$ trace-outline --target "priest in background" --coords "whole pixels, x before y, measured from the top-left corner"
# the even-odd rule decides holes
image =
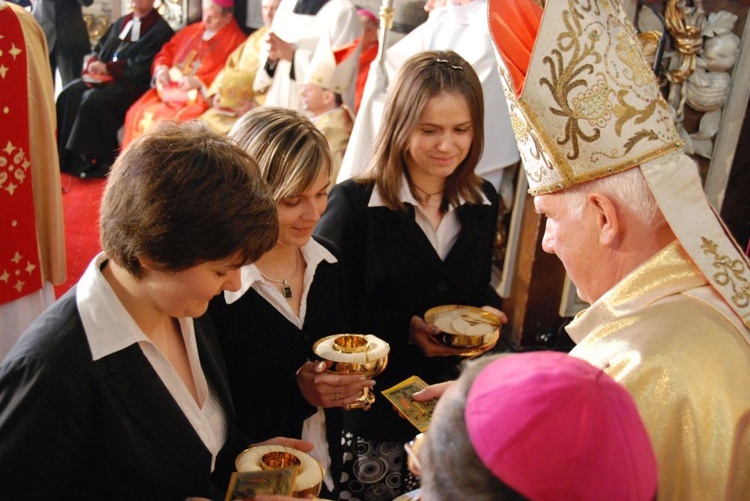
[[[304,108],[313,123],[324,135],[329,145],[331,156],[330,174],[331,182],[335,183],[342,160],[348,144],[353,124],[353,113],[343,102],[342,96],[353,85],[360,61],[356,56],[358,40],[334,50],[326,38],[322,38],[313,58],[308,79],[302,88],[301,97]]]
[[[131,0],[133,11],[114,22],[108,29],[86,63],[82,77],[68,84],[57,98],[58,136],[58,151],[61,170],[85,177],[90,176],[96,177],[105,175],[114,161],[119,147],[118,130],[122,127],[128,108],[149,89],[152,63],[156,54],[174,34],[173,30],[154,8],[154,0]]]
[[[0,176],[0,320],[0,360],[2,360],[21,334],[41,312],[55,301],[53,285],[62,284],[66,278],[66,267],[60,178],[55,147],[55,120],[53,83],[49,76],[51,72],[44,33],[32,15],[19,6],[0,0],[0,68],[4,69],[0,84],[0,160],[6,176]]]
[[[361,104],[339,176],[339,181],[356,176],[367,168],[371,158],[369,149],[379,130],[388,81],[392,80],[405,61],[414,54],[427,50],[454,50],[470,63],[480,79],[485,99],[485,134],[484,151],[475,172],[492,183],[501,195],[506,207],[510,207],[513,193],[512,175],[503,182],[505,168],[518,162],[519,156],[509,119],[508,111],[504,100],[493,98],[503,92],[496,71],[496,65],[486,21],[487,11],[487,0],[450,0],[447,5],[433,9],[426,21],[385,51],[385,75],[378,65],[371,67]]]
[[[252,86],[260,64],[260,54],[270,27],[281,0],[260,0],[264,26],[253,32],[229,57],[224,67],[219,73],[207,91],[207,99],[212,106],[199,117],[216,131],[222,134],[227,134],[242,114],[265,103],[265,92],[255,92]]]
[[[225,63],[228,57],[246,38],[233,16],[234,0],[202,0],[202,21],[186,26],[167,42],[156,56],[153,63],[153,76],[154,86],[130,107],[126,115],[122,148],[144,133],[153,122],[159,120],[173,120],[186,121],[198,117],[209,108],[204,94]]]
[[[362,28],[356,9],[350,0],[282,0],[273,22],[264,50],[261,55],[261,65],[253,86],[256,92],[267,90],[266,104],[286,107],[299,111],[303,111],[300,95],[302,85],[307,79],[313,55],[321,37],[325,36],[329,38],[332,47],[341,47],[354,41],[362,35]],[[350,109],[354,109],[355,86],[353,81],[348,91],[343,95],[344,102]],[[355,57],[359,58],[359,49]]]
[[[361,40],[361,53],[359,63],[355,95],[355,113],[358,112],[362,98],[365,85],[371,64],[377,56],[379,49],[378,33],[379,21],[377,17],[370,11],[360,7],[357,12],[363,27],[363,32]]]

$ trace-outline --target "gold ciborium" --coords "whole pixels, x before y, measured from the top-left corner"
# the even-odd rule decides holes
[[[362,374],[369,378],[375,377],[383,372],[387,365],[390,347],[386,342],[373,335],[349,334],[336,334],[318,340],[313,346],[313,350],[316,355],[325,360],[329,360],[333,362],[328,371],[337,374]],[[369,388],[364,388],[360,397],[354,403],[347,405],[346,410],[361,408],[371,405],[375,400],[375,396]]]
[[[473,357],[483,353],[494,346],[499,339],[502,322],[498,316],[491,312],[473,306],[457,305],[445,305],[432,308],[425,313],[424,318],[425,322],[437,326],[441,331],[437,338],[444,345],[460,350],[456,355],[468,357]]]
[[[264,470],[291,468],[296,470],[293,493],[293,497],[302,498],[318,495],[322,487],[325,471],[317,460],[308,454],[293,448],[279,445],[263,445],[249,448],[239,454],[235,461],[235,466],[238,472],[248,472]]]

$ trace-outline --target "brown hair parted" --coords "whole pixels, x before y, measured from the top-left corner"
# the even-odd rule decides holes
[[[169,122],[160,123],[125,149],[114,164],[108,179],[100,210],[100,228],[102,248],[108,256],[134,276],[141,277],[142,269],[138,258],[148,258],[162,267],[164,271],[180,271],[207,261],[217,261],[238,255],[238,266],[256,260],[275,245],[278,232],[278,225],[274,203],[253,159],[233,142],[208,130],[201,122],[194,121],[180,124]]]
[[[375,181],[388,207],[393,210],[406,210],[399,199],[401,177],[406,171],[404,159],[412,137],[417,128],[423,111],[430,100],[442,93],[455,94],[463,96],[470,111],[473,134],[472,145],[466,157],[451,176],[447,178],[442,201],[443,211],[450,204],[458,205],[460,196],[470,203],[481,203],[481,178],[473,172],[482,154],[484,138],[484,105],[481,84],[472,66],[454,51],[425,51],[412,56],[400,70],[387,95],[382,124],[373,146],[373,159],[361,179],[365,181]]]
[[[313,184],[323,169],[330,169],[330,151],[326,138],[305,115],[293,110],[275,106],[266,106],[253,109],[237,121],[228,135],[256,160],[259,166],[261,174],[269,186],[274,200],[278,201],[282,199],[299,195]]]

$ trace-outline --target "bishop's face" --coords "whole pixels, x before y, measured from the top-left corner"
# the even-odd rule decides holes
[[[331,92],[321,87],[312,83],[308,83],[303,86],[300,95],[303,106],[303,108],[313,116],[318,115],[326,111],[328,102],[326,93]]]
[[[202,4],[202,20],[207,31],[216,32],[231,21],[232,14],[228,12],[224,12],[221,7],[210,0],[204,0]]]
[[[545,231],[542,240],[542,247],[545,252],[555,254],[562,262],[576,288],[581,299],[589,303],[596,301],[612,285],[605,279],[611,275],[599,253],[599,243],[595,217],[587,201],[581,216],[573,215],[565,194],[560,192],[533,197],[537,213],[546,216]]]

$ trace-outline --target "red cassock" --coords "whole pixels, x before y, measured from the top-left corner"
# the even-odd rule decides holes
[[[152,70],[160,65],[180,68],[184,74],[191,74],[199,79],[206,87],[210,86],[216,76],[223,67],[230,53],[247,38],[233,19],[229,24],[220,29],[210,40],[202,40],[206,28],[201,21],[187,26],[174,35],[170,41],[166,43],[154,59]],[[163,102],[155,89],[151,89],[131,106],[127,113],[122,148],[144,133],[153,122],[160,120],[173,120],[186,121],[198,117],[208,109],[208,104],[199,92],[196,101],[183,104],[167,103]]]
[[[369,70],[371,64],[377,56],[379,49],[379,43],[375,43],[366,50],[361,52],[359,64],[355,95],[355,101],[356,111],[358,111],[363,94],[365,83],[366,83]]]

